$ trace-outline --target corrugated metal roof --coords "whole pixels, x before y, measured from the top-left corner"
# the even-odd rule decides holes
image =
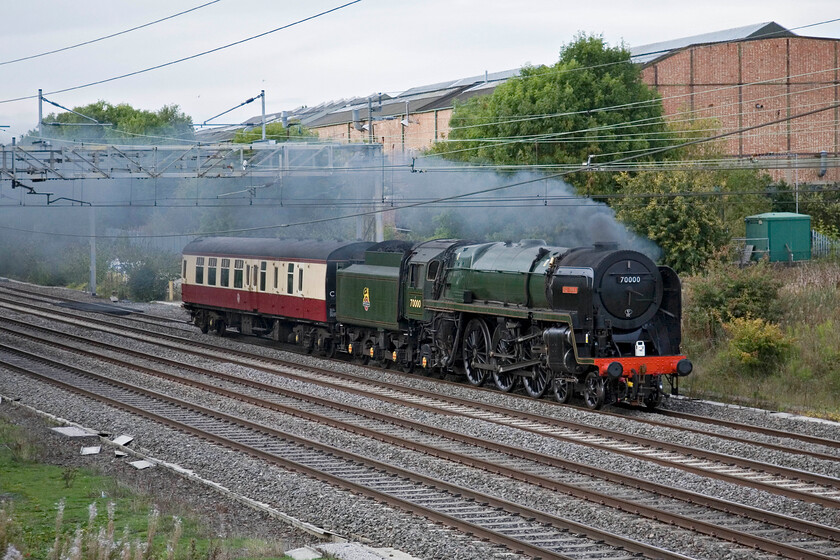
[[[466,86],[471,86],[479,83],[503,81],[511,77],[519,74],[520,69],[514,69],[497,72],[488,72],[483,75],[462,78],[446,82],[441,82],[412,88],[400,93],[397,97],[409,96],[421,93],[446,90]]]
[[[483,83],[477,85],[456,90],[451,94],[437,98],[434,102],[428,104],[422,108],[422,111],[431,111],[450,108],[456,103],[463,102],[474,96],[481,95],[488,95],[492,93],[494,89],[504,82],[503,79],[498,81]]]
[[[379,102],[378,96],[372,100],[371,106],[374,119],[389,118],[394,118],[405,113],[405,103],[409,102],[409,111],[413,113],[418,111],[430,102],[435,100],[440,96],[430,93],[400,98],[383,97],[382,102]],[[353,118],[353,111],[358,109],[360,121],[368,121],[368,100],[364,98],[356,102],[331,109],[311,118],[305,118],[301,120],[302,124],[310,128],[351,122]]]
[[[725,42],[761,38],[797,36],[797,35],[774,22],[766,22],[757,24],[687,37],[630,48],[631,57],[634,62],[644,64],[668,55],[674,51],[692,45]]]
[[[377,95],[373,98],[374,119],[395,118],[405,114],[405,103],[409,102],[409,112],[413,113],[451,107],[456,100],[463,100],[478,94],[490,93],[496,86],[511,77],[519,74],[519,69],[497,72],[411,88],[393,97],[383,96],[381,104]],[[304,125],[310,127],[319,127],[352,122],[352,110],[358,110],[360,119],[366,122],[368,118],[368,98],[358,98],[356,103],[334,108],[312,119],[301,119]]]

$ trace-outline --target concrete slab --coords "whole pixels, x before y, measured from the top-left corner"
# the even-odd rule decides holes
[[[134,437],[132,436],[125,435],[121,435],[112,440],[113,443],[119,445],[124,446],[133,441]]]
[[[302,547],[294,550],[286,551],[285,555],[295,560],[317,560],[322,558],[322,554],[318,551],[312,548],[308,547]]]
[[[82,447],[81,450],[81,455],[90,455],[99,454],[101,451],[101,446],[91,446],[87,447]]]
[[[129,464],[135,467],[136,469],[141,470],[152,467],[154,464],[148,461],[143,460],[139,460],[139,461],[130,462]]]
[[[65,427],[60,427],[52,428],[52,430],[60,434],[64,435],[68,437],[83,437],[98,436],[97,433],[73,426],[67,426]]]
[[[374,553],[379,554],[382,558],[396,560],[420,560],[404,552],[391,548],[375,548],[371,549]]]
[[[316,548],[340,560],[420,560],[406,553],[390,548],[372,548],[357,542],[350,542],[346,543],[328,543],[316,545]]]

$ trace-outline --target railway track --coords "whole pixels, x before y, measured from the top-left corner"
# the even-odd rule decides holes
[[[421,423],[376,413],[298,392],[162,358],[143,352],[120,350],[132,359],[103,358],[115,365],[134,369],[173,381],[316,422],[458,463],[550,490],[710,536],[728,540],[734,543],[790,558],[824,559],[833,557],[818,551],[821,547],[832,553],[840,553],[840,530],[752,508],[740,507],[734,503],[678,491],[652,483],[640,489],[638,480],[607,471],[545,456],[504,444],[494,444],[472,437],[446,430],[428,428]],[[94,346],[101,350],[110,349],[107,344],[72,335],[65,335],[73,344],[61,344],[52,339],[62,334],[38,328],[51,338],[48,344],[62,350],[100,359],[100,355],[81,349],[80,345]],[[154,363],[177,369],[186,369],[200,377],[224,380],[226,386],[245,387],[256,390],[246,394],[194,379],[185,379],[182,373],[169,374],[136,365],[137,360]],[[574,484],[566,481],[572,472],[582,474]],[[6,331],[33,341],[36,337],[17,331]],[[761,535],[773,534],[773,539]]]
[[[677,489],[662,489],[634,477],[613,473],[594,474],[590,466],[541,455],[525,449],[488,442],[457,433],[429,429],[419,424],[380,415],[300,393],[296,395],[278,388],[251,386],[255,390],[273,393],[274,399],[261,398],[260,406],[332,426],[466,465],[595,503],[607,504],[618,510],[643,515],[651,519],[723,538],[761,551],[765,554],[794,558],[838,558],[838,534],[834,528],[806,522],[734,503],[698,495]],[[157,345],[165,338],[164,346],[205,359],[228,362],[340,391],[346,391],[408,407],[480,419],[573,443],[580,436],[559,431],[554,419],[533,418],[520,411],[384,383],[238,352],[174,336],[135,329],[135,334],[125,333],[126,327],[114,328],[106,321],[60,312],[65,317],[59,321]],[[839,487],[835,478],[789,470],[785,475],[793,484],[784,483],[774,492],[834,509],[840,502],[831,494]],[[26,336],[20,329],[45,330],[51,338],[69,337],[72,341],[62,351],[79,351],[78,347],[103,343],[19,322],[14,329],[4,329],[8,335],[17,330],[16,336]],[[50,321],[55,310],[41,311],[27,310],[4,299],[4,308],[23,313],[32,313]],[[593,440],[584,444],[604,450],[604,437],[625,438],[625,434],[603,434],[595,431]],[[281,392],[283,397],[299,403],[280,410],[271,403]],[[828,448],[835,447],[830,440],[809,439],[806,435],[799,441]],[[811,456],[826,461],[838,461],[829,449],[814,452]],[[152,355],[132,352],[132,359],[166,362]],[[351,422],[338,420],[327,409],[356,418]],[[445,448],[427,443],[441,438],[448,440]],[[593,435],[592,426],[576,426],[577,430]],[[634,453],[645,461],[650,459],[648,450]],[[395,427],[410,432],[398,438],[393,432]],[[786,449],[782,444],[768,444],[767,449]],[[632,442],[638,445],[657,446],[660,442]],[[570,473],[580,475],[575,484],[568,481]],[[225,381],[242,385],[245,381],[232,378]],[[797,435],[784,432],[785,439],[797,439]],[[121,367],[131,367],[131,361],[122,359]],[[811,478],[810,485],[801,482],[803,475]],[[208,375],[210,370],[194,371],[198,375]],[[183,363],[170,363],[170,367],[185,367]],[[662,459],[660,451],[656,451],[653,460]],[[803,490],[812,493],[810,498],[803,498]],[[784,486],[791,486],[792,494],[784,491]],[[752,445],[762,443],[743,438]],[[632,449],[618,449],[626,454]]]
[[[771,428],[741,423],[737,423],[707,416],[692,414],[671,410],[664,409],[655,411],[654,415],[656,415],[687,420],[699,423],[723,427],[734,430],[750,432],[773,437],[788,438],[791,436],[790,432],[775,429]],[[840,449],[840,441],[831,439],[812,436],[805,434],[795,434],[796,439],[811,445],[817,445],[829,448]],[[805,453],[811,454],[808,450],[801,450]]]
[[[297,379],[304,382],[378,398],[397,404],[407,405],[435,412],[445,412],[492,422],[570,443],[600,449],[710,477],[833,508],[840,508],[840,479],[696,448],[692,448],[646,437],[607,430],[568,420],[562,420],[531,414],[512,408],[455,397],[332,371],[228,349],[221,350],[216,346],[162,333],[150,333],[143,329],[111,326],[109,322],[96,319],[78,319],[72,314],[64,321],[91,325],[103,331],[165,346],[198,356],[241,365]],[[47,318],[52,314],[61,312],[49,310]],[[134,330],[137,334],[128,334],[125,330]],[[745,439],[743,443],[756,443]],[[30,310],[32,314],[44,313]],[[19,312],[27,309],[18,307]],[[0,300],[0,305],[8,304]]]
[[[520,481],[530,478],[532,482],[544,487],[550,488],[556,491],[563,491],[573,495],[581,496],[592,501],[604,503],[610,501],[610,497],[602,493],[581,491],[580,489],[571,489],[563,484],[553,481],[549,478],[537,477],[536,480],[533,474],[535,469],[533,465],[528,469],[521,471],[519,475],[513,474],[507,474],[513,477],[519,476]],[[680,519],[683,515],[679,513],[676,514],[672,513],[667,514],[661,510],[657,510],[654,508],[643,508],[644,514],[654,519],[660,519],[667,520],[666,522],[678,525],[682,523],[683,525],[687,524],[702,525],[697,519],[691,520]],[[765,542],[760,539],[756,540],[752,537],[739,536],[737,532],[731,534],[729,538],[735,542],[750,542],[751,537],[753,541],[749,546],[757,546],[768,552],[785,547],[777,541],[770,540]],[[470,457],[462,456],[461,459],[452,459],[467,464],[472,464],[472,466],[479,466],[491,472],[499,472],[501,467],[497,464],[490,463]],[[813,526],[802,531],[806,533],[834,541],[836,540],[836,535],[831,528]],[[624,508],[625,511],[631,510],[634,506],[634,501],[640,501],[640,496],[629,496],[623,503],[613,501],[612,507]],[[820,556],[817,552],[817,556],[808,556],[800,550],[796,550],[787,553],[787,557],[796,558],[796,557],[809,558],[823,558],[828,556]],[[708,525],[707,532],[725,532],[720,520],[716,520]],[[775,520],[776,532],[780,526],[789,526],[793,520],[781,517]],[[77,348],[79,344],[85,342],[83,339],[77,338],[73,340],[74,346],[68,346],[64,349],[71,351],[79,351]],[[510,449],[499,451],[506,454],[509,462],[511,457],[517,457],[517,453]],[[802,540],[802,536],[795,534],[786,538],[794,542]],[[718,511],[725,511],[735,504],[723,504],[723,508],[718,504]],[[424,452],[437,455],[441,452],[426,449]],[[299,395],[299,400],[309,398],[311,401],[311,396],[305,395]],[[760,509],[757,513],[759,519],[762,515],[766,516],[768,512],[760,512]],[[768,531],[766,525],[763,529],[759,524],[758,532]],[[62,335],[54,332],[49,334],[52,338]],[[130,362],[125,362],[120,365],[128,367],[132,366]],[[461,442],[475,445],[476,441],[470,442],[465,442],[462,437]],[[180,363],[169,364],[175,367],[179,366],[184,367]],[[88,344],[102,344],[91,341],[87,341]],[[520,450],[518,458],[523,459],[522,454]],[[403,441],[410,441],[415,438],[403,439]],[[733,522],[736,525],[742,522],[737,520]],[[131,356],[134,358],[143,358],[143,356]],[[454,434],[450,434],[450,439],[454,439]],[[637,503],[635,506],[637,513],[639,508]],[[485,445],[483,453],[488,452]],[[151,359],[152,357],[148,355],[144,358]],[[419,429],[417,425],[411,429]],[[522,472],[530,473],[524,475],[523,476]],[[326,406],[325,402],[320,405]],[[625,488],[624,493],[628,492]],[[648,495],[647,500],[651,499]],[[704,514],[700,513],[701,518]],[[379,421],[385,421],[383,418]],[[431,436],[435,434],[428,434]]]
[[[126,307],[110,302],[85,300],[69,298],[56,295],[48,295],[27,290],[21,287],[8,284],[0,284],[0,293],[8,294],[23,300],[39,303],[51,303],[61,307],[68,307],[92,313],[102,313],[127,316],[132,314],[132,320],[141,323],[166,325],[181,324],[190,324],[189,321],[151,314]]]

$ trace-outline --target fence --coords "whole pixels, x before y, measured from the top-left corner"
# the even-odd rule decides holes
[[[812,257],[818,257],[837,256],[840,252],[840,240],[824,235],[812,230],[811,234],[812,250]]]

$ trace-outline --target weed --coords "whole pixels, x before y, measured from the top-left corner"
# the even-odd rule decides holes
[[[76,478],[78,475],[78,469],[75,467],[65,467],[62,471],[61,477],[64,483],[64,488],[72,488]]]
[[[10,503],[0,501],[0,553],[5,553],[12,545],[20,543],[22,530],[20,524],[15,521],[14,515],[14,506]]]
[[[686,285],[686,326],[687,334],[713,341],[720,338],[724,334],[723,325],[737,318],[759,318],[769,321],[775,321],[779,316],[778,293],[782,285],[770,266],[764,263],[745,268],[716,263],[705,275],[691,279]]]
[[[29,462],[37,460],[42,455],[42,451],[39,445],[33,443],[31,439],[27,437],[26,433],[18,427],[5,423],[0,423],[0,445],[8,450],[14,459],[21,462]]]

